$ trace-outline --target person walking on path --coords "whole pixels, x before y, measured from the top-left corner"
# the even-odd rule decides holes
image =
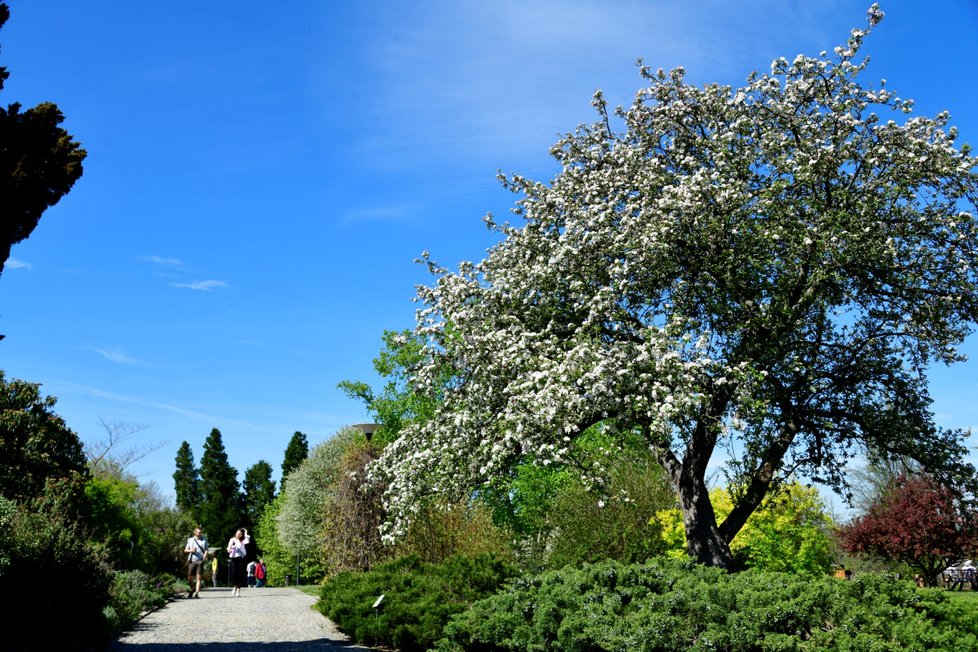
[[[259,558],[256,563],[255,571],[256,585],[258,587],[264,587],[266,583],[267,570],[264,563],[262,558]]]
[[[213,588],[217,588],[218,575],[218,571],[219,565],[217,556],[216,555],[212,557],[211,567],[212,577],[212,582]]]
[[[196,527],[193,532],[193,536],[187,540],[185,547],[184,552],[188,554],[188,598],[199,598],[199,594],[201,586],[202,568],[205,560],[208,554],[208,545],[206,540],[202,535],[202,531],[200,527]]]
[[[229,555],[231,568],[232,596],[236,597],[240,595],[240,590],[246,583],[246,571],[245,566],[246,546],[250,539],[245,528],[239,528],[233,537],[228,541],[227,551]]]
[[[253,560],[248,563],[246,567],[247,575],[247,586],[251,588],[255,587],[256,579],[256,561]]]

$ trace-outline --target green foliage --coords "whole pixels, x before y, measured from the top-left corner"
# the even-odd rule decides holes
[[[215,427],[205,441],[200,468],[200,485],[201,501],[198,513],[201,525],[210,543],[221,545],[228,540],[242,523],[242,511],[237,472],[229,463],[220,431]]]
[[[53,410],[57,400],[53,397],[41,397],[38,384],[17,380],[6,380],[4,372],[0,369],[0,461],[0,495],[13,499],[33,499],[43,494],[49,479],[69,477],[73,474],[84,476],[88,473],[82,445],[78,437]]]
[[[283,505],[286,499],[286,495],[284,491],[264,508],[255,530],[255,539],[260,542],[261,552],[267,568],[267,580],[270,585],[282,585],[286,574],[295,574],[295,556],[283,544],[279,536],[279,516]]]
[[[195,465],[193,453],[189,443],[184,440],[178,450],[176,457],[176,469],[173,475],[177,507],[186,512],[192,514],[199,509],[201,501],[201,492],[199,471]]]
[[[453,557],[440,564],[426,564],[413,555],[377,567],[366,573],[345,572],[330,578],[323,586],[317,608],[360,644],[393,646],[403,652],[428,649],[440,638],[443,627],[451,616],[461,612],[478,599],[494,593],[506,579],[516,574],[515,566],[488,554],[477,558]],[[373,609],[372,605],[382,593],[385,597],[379,609]]]
[[[82,163],[86,153],[67,131],[59,127],[65,118],[55,104],[46,102],[22,112],[20,103],[11,104],[0,108],[0,194],[4,201],[0,210],[0,273],[9,256],[12,245],[29,237],[44,211],[58,202],[70,189],[83,172]],[[6,3],[0,5],[0,28],[10,15]],[[8,75],[6,69],[0,66],[0,91]]]
[[[828,534],[832,523],[817,489],[793,482],[782,487],[779,493],[768,496],[762,504],[748,519],[745,525],[729,545],[740,567],[808,574],[824,574],[830,569],[833,560],[832,543]],[[661,524],[661,534],[668,556],[679,559],[686,557],[686,543],[681,512],[677,507],[657,513],[656,518]],[[710,498],[718,521],[722,521],[734,507],[728,490],[721,488],[710,491]]]
[[[426,563],[441,563],[454,556],[475,557],[489,554],[508,559],[515,557],[509,531],[493,523],[490,511],[481,501],[465,500],[452,503],[430,500],[421,506],[407,533],[396,545],[397,554],[404,556],[415,556]]]
[[[285,452],[282,467],[282,476],[283,480],[308,457],[309,451],[308,443],[306,435],[302,432],[296,431],[290,440]]]
[[[490,507],[495,522],[512,532],[524,562],[531,568],[554,567],[609,558],[632,562],[641,561],[664,550],[657,513],[676,504],[675,495],[662,467],[639,439],[626,433],[618,434],[609,426],[595,427],[570,444],[577,466],[551,464],[546,466],[525,460],[494,480],[477,494]]]
[[[430,420],[441,398],[426,392],[417,391],[411,378],[411,371],[423,358],[424,339],[408,331],[383,331],[383,349],[373,361],[374,370],[386,381],[378,393],[363,381],[343,381],[338,385],[349,397],[362,401],[380,427],[374,435],[372,440],[383,443],[393,441],[407,424]],[[447,382],[447,375],[440,381]]]
[[[196,523],[190,515],[179,510],[167,508],[148,510],[141,518],[144,534],[140,546],[141,569],[151,573],[166,573],[180,575],[185,574],[185,563],[186,555],[183,551],[186,540]]]
[[[552,533],[550,539],[547,566],[555,568],[567,565],[611,559],[630,563],[643,561],[663,551],[664,547],[660,533],[660,523],[654,516],[664,508],[675,503],[675,495],[662,468],[645,447],[632,447],[609,454],[606,463],[607,483],[601,492],[586,486],[575,477],[554,500],[548,518]]]
[[[103,612],[109,629],[114,632],[122,631],[138,620],[143,612],[163,606],[174,591],[173,578],[163,575],[154,577],[136,569],[136,571],[116,572],[110,592],[111,603]]]
[[[275,498],[275,483],[271,480],[272,468],[268,462],[261,460],[246,470],[243,481],[243,494],[242,498],[246,525],[253,528],[259,521],[264,508]]]
[[[944,650],[973,650],[978,643],[978,626],[971,612],[941,592],[916,589],[911,583],[883,575],[867,575],[849,583],[827,577],[811,579],[792,574],[756,571],[732,574],[686,561],[659,559],[646,564],[630,566],[611,561],[520,578],[451,621],[437,649],[443,652],[466,650],[495,651],[590,650],[668,651],[781,652]]]
[[[3,644],[11,649],[74,650],[94,641],[104,634],[103,608],[108,604],[112,575],[101,552],[85,538],[77,525],[58,514],[37,510],[0,497],[0,583],[10,595],[4,602],[4,621],[13,625],[5,630]]]
[[[138,483],[106,475],[92,475],[86,484],[85,491],[91,515],[89,537],[104,546],[111,562],[117,570],[132,570],[143,566],[139,558],[146,538],[143,533],[143,524],[135,509],[139,491]]]

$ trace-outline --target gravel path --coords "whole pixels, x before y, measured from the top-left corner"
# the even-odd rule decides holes
[[[191,652],[201,650],[209,652],[314,652],[336,652],[368,649],[349,643],[347,637],[338,631],[333,623],[311,608],[316,599],[294,588],[245,588],[240,597],[232,597],[229,588],[203,590],[198,599],[177,599],[146,616],[107,649],[113,652]]]

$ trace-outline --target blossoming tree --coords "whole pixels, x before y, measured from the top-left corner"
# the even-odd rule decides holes
[[[423,305],[415,332],[428,342],[413,381],[443,399],[436,415],[390,444],[371,473],[388,481],[389,537],[401,532],[420,496],[433,492],[469,491],[528,455],[541,462],[574,463],[571,441],[593,425],[641,435],[668,473],[680,497],[689,555],[705,563],[731,567],[730,542],[769,491],[794,472],[845,491],[844,463],[864,445],[920,460],[932,473],[954,472],[963,435],[933,425],[925,373],[928,364],[963,360],[957,348],[978,319],[976,280],[976,159],[957,140],[946,112],[932,118],[912,116],[912,102],[858,82],[867,62],[857,58],[863,39],[883,14],[874,4],[866,30],[858,30],[832,55],[775,60],[768,74],[751,74],[742,88],[689,85],[681,68],[668,73],[640,68],[646,83],[630,108],[609,112],[600,93],[595,96],[598,121],[562,138],[551,151],[563,168],[548,184],[515,176],[503,182],[522,196],[515,205],[520,225],[488,223],[503,236],[480,263],[464,263],[453,273],[424,257],[437,280],[417,291]],[[707,468],[723,461],[734,506],[720,523],[709,500]],[[445,385],[445,364],[457,372]]]

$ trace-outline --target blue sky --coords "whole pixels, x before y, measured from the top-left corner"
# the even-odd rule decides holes
[[[335,388],[342,379],[376,380],[371,367],[383,330],[414,326],[414,286],[429,279],[414,259],[427,248],[442,265],[481,258],[494,239],[480,221],[486,211],[504,217],[514,200],[495,180],[497,169],[546,180],[556,171],[546,152],[558,135],[593,119],[590,97],[600,87],[611,104],[628,104],[642,82],[633,63],[640,56],[652,67],[685,66],[690,81],[740,84],[750,70],[765,70],[776,56],[817,53],[844,42],[851,27],[864,27],[868,1],[685,0],[433,2],[325,2],[143,3],[102,0],[7,0],[13,16],[0,33],[0,61],[11,73],[0,102],[56,101],[67,117],[65,125],[88,150],[84,175],[67,197],[46,213],[30,239],[15,246],[0,283],[0,365],[9,376],[42,383],[44,392],[58,397],[57,411],[84,440],[105,439],[100,420],[143,427],[129,445],[162,444],[132,470],[171,495],[174,456],[182,440],[189,441],[198,460],[211,427],[221,429],[231,462],[239,471],[264,458],[278,471],[288,439],[299,429],[315,444],[347,424],[367,421],[365,409]],[[949,109],[964,141],[978,145],[978,66],[974,66],[978,5],[973,0],[881,3],[887,17],[865,44],[872,63],[865,78],[915,99],[922,115]],[[934,410],[941,426],[978,426],[978,359],[933,375]],[[978,339],[970,339],[966,350],[978,355]]]

